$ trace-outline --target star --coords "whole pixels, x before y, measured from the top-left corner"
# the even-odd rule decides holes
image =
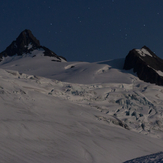
[[[125,34],[125,39],[127,39],[128,34]]]

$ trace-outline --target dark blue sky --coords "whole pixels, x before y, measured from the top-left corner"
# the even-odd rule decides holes
[[[149,47],[153,51],[160,57],[163,58],[163,7],[163,0],[43,0],[1,0],[0,9],[0,51],[2,51],[25,29],[30,29],[36,38],[40,40],[41,45],[46,46],[57,54],[65,57],[69,61],[88,61],[92,62],[117,58],[124,58],[132,48],[140,48],[145,45]]]

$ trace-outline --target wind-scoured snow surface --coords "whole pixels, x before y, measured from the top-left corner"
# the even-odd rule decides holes
[[[122,71],[123,59],[95,63],[77,62],[63,62],[59,63],[52,61],[52,58],[39,55],[34,57],[29,56],[16,58],[9,58],[1,63],[0,68],[0,113],[0,154],[2,162],[31,163],[31,162],[40,163],[50,162],[65,163],[70,163],[75,162],[80,163],[93,163],[124,162],[135,158],[158,153],[163,151],[163,145],[162,141],[163,135],[163,110],[162,105],[163,91],[162,87],[140,81],[136,76],[128,71]]]

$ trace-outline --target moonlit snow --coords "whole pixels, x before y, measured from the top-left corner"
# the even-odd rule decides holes
[[[146,55],[152,57],[154,57],[144,48],[140,49],[136,49],[136,50],[141,56],[145,57]]]
[[[42,52],[38,52],[39,54],[32,58],[33,54],[22,57],[9,57],[0,63],[0,112],[1,110],[0,119],[1,123],[0,128],[0,150],[1,162],[9,163],[13,162],[20,163],[55,163],[121,163],[126,161],[131,162],[139,158],[147,160],[149,154],[151,159],[156,158],[162,159],[163,143],[163,87],[141,81],[137,77],[137,76],[129,71],[122,70],[124,59],[120,59],[94,63],[82,62],[54,62],[51,57],[40,56]]]

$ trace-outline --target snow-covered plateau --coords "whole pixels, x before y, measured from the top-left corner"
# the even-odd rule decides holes
[[[130,71],[123,70],[124,59],[119,59],[94,63],[82,62],[54,62],[51,57],[43,56],[41,51],[36,51],[33,54],[21,56],[7,57],[0,62],[0,144],[0,154],[1,162],[10,163],[55,163],[111,163],[134,162],[138,162],[163,161],[163,87],[141,81],[137,76]]]

